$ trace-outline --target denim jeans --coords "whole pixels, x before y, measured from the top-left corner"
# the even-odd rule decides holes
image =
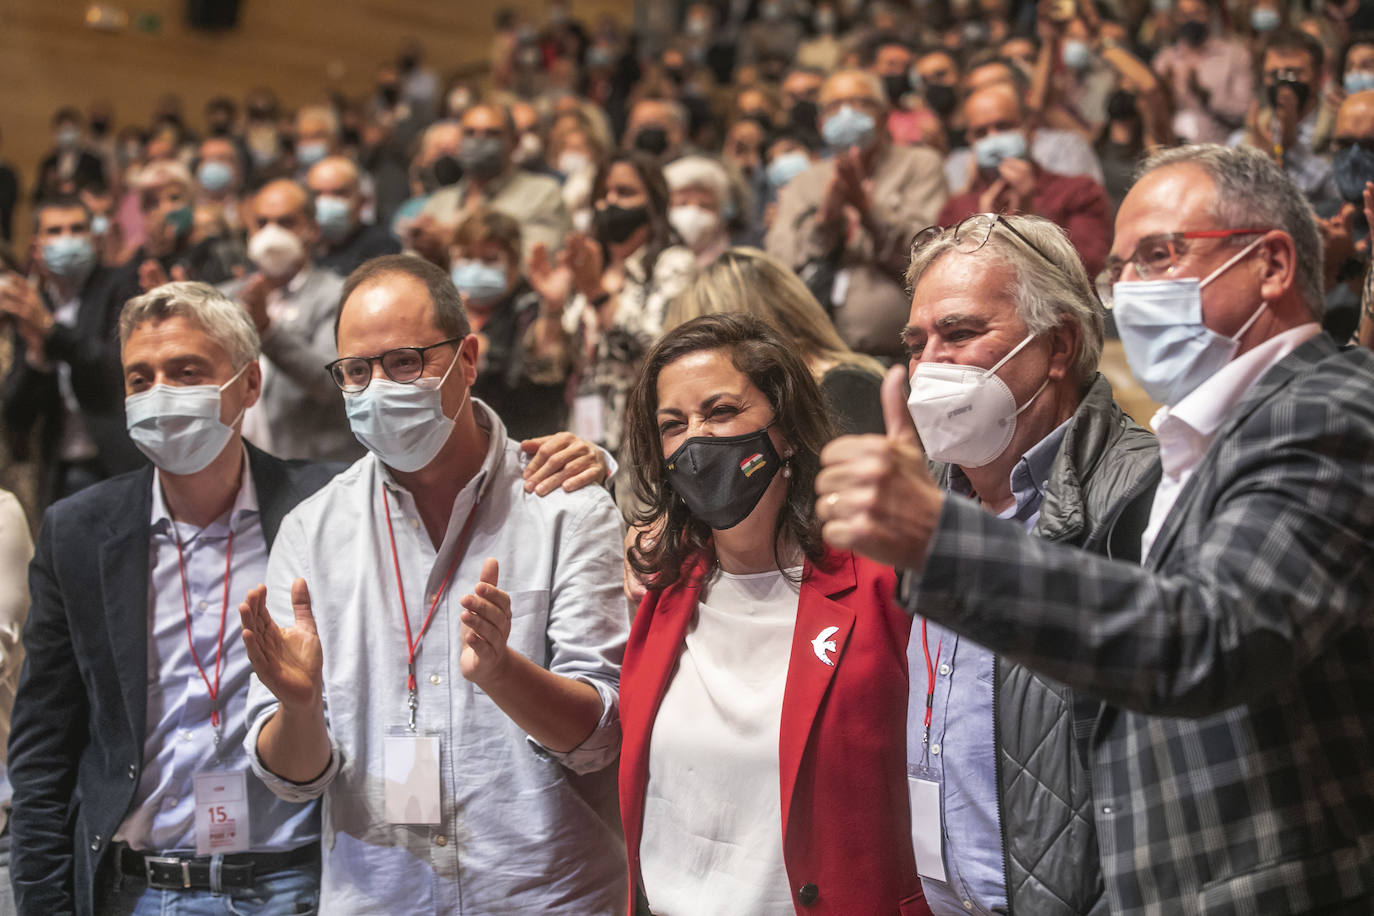
[[[278,871],[258,877],[251,888],[225,890],[218,894],[205,890],[150,890],[142,878],[123,875],[117,876],[106,906],[100,909],[101,916],[315,916],[318,910],[320,871],[318,864]]]

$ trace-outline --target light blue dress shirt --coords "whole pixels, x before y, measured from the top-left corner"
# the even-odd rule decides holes
[[[911,684],[907,731],[908,773],[913,777],[939,779],[941,787],[943,857],[947,883],[922,878],[926,900],[934,916],[1006,913],[1007,899],[998,796],[994,731],[994,654],[976,643],[935,624],[928,622],[926,642],[936,673],[929,750],[922,746],[927,689],[926,664],[919,619],[914,625],[907,650]],[[1068,426],[1068,420],[1033,447],[1015,465],[1009,478],[1015,502],[1001,517],[1018,520],[1031,532],[1038,520],[1049,473]],[[970,483],[959,469],[951,468],[950,489],[962,495],[971,495]]]
[[[625,850],[614,815],[615,761],[619,751],[618,685],[629,620],[621,586],[623,558],[619,513],[600,486],[540,497],[523,490],[522,453],[490,408],[473,398],[476,417],[491,436],[483,467],[456,498],[445,534],[437,551],[419,517],[413,496],[369,453],[286,516],[272,551],[267,581],[269,610],[281,625],[291,624],[290,583],[298,576],[308,581],[324,660],[324,698],[333,759],[322,775],[306,785],[288,782],[267,770],[256,752],[258,732],[278,706],[256,677],[249,692],[253,770],[283,799],[324,798],[320,913],[339,916],[537,913],[546,916],[593,916],[624,912]],[[602,699],[602,719],[581,746],[557,755],[533,743],[480,688],[462,678],[460,600],[475,587],[487,556],[499,560],[499,586],[511,596],[510,646],[549,671],[590,684]],[[470,537],[417,656],[417,730],[439,738],[440,824],[433,826],[391,824],[385,818],[384,739],[407,724],[407,650],[387,522],[389,514],[413,629],[417,627],[454,560],[460,534],[473,510],[477,513]]]
[[[212,685],[225,587],[226,548],[233,529],[228,609],[225,618],[220,684],[221,733],[218,742],[210,720],[214,705],[188,645],[186,615],[174,524],[162,493],[160,473],[154,473],[149,564],[147,667],[149,675],[143,769],[133,802],[114,838],[142,851],[195,853],[194,777],[203,772],[244,771],[250,810],[250,852],[283,852],[316,841],[320,835],[317,803],[280,800],[252,775],[243,745],[247,731],[246,704],[251,667],[242,642],[237,608],[242,596],[266,578],[267,554],[255,488],[245,454],[241,486],[230,512],[203,529],[177,522],[190,605],[192,641]]]

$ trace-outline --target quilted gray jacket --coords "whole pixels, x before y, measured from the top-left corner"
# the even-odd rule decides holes
[[[1070,689],[999,657],[994,660],[994,726],[999,807],[1009,908],[1011,916],[1096,916],[1107,912],[1095,829],[1085,743],[1099,704],[1087,700],[1077,703]],[[1127,417],[1114,401],[1110,384],[1099,374],[1076,410],[1053,464],[1034,534],[1046,540],[1085,547],[1120,558],[1137,559],[1140,538],[1148,518],[1149,500],[1132,500],[1128,512],[1120,513],[1124,496],[1152,487],[1159,474],[1156,438]],[[937,470],[937,479],[948,483],[948,466]]]

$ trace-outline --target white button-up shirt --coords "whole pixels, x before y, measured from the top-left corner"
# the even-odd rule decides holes
[[[326,713],[333,753],[327,772],[310,784],[290,783],[266,771],[256,752],[258,733],[278,704],[255,676],[249,694],[251,729],[246,741],[258,775],[283,799],[324,798],[321,912],[339,916],[385,913],[426,914],[533,913],[583,916],[622,911],[625,897],[623,842],[601,813],[613,802],[619,745],[618,678],[629,622],[621,587],[622,551],[619,517],[606,491],[597,487],[540,497],[524,492],[520,451],[489,408],[473,399],[479,422],[491,432],[483,468],[456,498],[444,539],[436,552],[411,498],[373,454],[360,460],[285,517],[269,561],[268,606],[279,624],[291,625],[290,584],[298,576],[308,582],[323,652]],[[474,588],[486,557],[499,560],[499,585],[512,599],[510,647],[555,673],[589,683],[601,694],[603,713],[596,729],[576,750],[556,755],[536,745],[480,690],[461,676],[460,599]],[[417,656],[418,732],[440,736],[441,823],[432,827],[387,824],[384,814],[384,737],[407,722],[407,649],[383,501],[384,488],[413,630],[418,633],[430,600],[450,568],[469,512],[478,512],[471,537]]]
[[[1158,437],[1163,475],[1156,490],[1147,527],[1142,537],[1142,558],[1146,557],[1179,495],[1210,446],[1217,431],[1253,384],[1269,369],[1322,330],[1318,323],[1309,322],[1279,334],[1228,363],[1172,407],[1162,407],[1150,422]]]

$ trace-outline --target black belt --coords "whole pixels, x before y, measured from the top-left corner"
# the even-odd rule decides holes
[[[145,879],[149,888],[179,890],[211,890],[211,856],[188,857],[159,855],[137,851],[121,844],[117,849],[119,868],[123,875]],[[290,851],[279,853],[248,853],[228,854],[223,857],[220,886],[227,889],[248,889],[254,886],[256,877],[319,862],[320,853],[318,844],[309,844]]]

